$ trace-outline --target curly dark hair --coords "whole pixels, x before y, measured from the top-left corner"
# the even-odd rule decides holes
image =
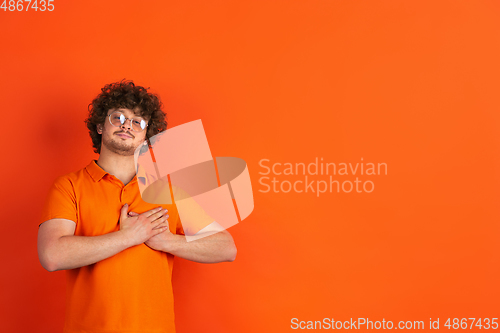
[[[85,121],[93,144],[94,152],[100,154],[102,135],[97,132],[97,124],[103,125],[106,120],[108,111],[117,108],[124,108],[133,110],[138,109],[139,115],[148,121],[148,125],[146,135],[147,139],[161,132],[166,130],[167,126],[166,114],[162,110],[163,105],[158,95],[152,93],[148,93],[147,89],[141,86],[137,86],[130,80],[124,80],[108,84],[101,88],[101,92],[88,106],[89,116]]]

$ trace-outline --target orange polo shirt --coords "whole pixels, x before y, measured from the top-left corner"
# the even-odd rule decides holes
[[[111,257],[90,265],[74,269],[67,270],[67,294],[64,333],[115,333],[158,333],[175,332],[174,317],[174,304],[171,280],[173,255],[152,249],[143,243],[129,248]],[[76,225],[75,235],[86,236],[96,236],[119,230],[120,209],[125,203],[129,203],[129,211],[141,213],[160,206],[142,201],[137,182],[137,175],[125,187],[119,179],[103,170],[93,160],[88,166],[78,171],[57,178],[51,188],[42,213],[41,222],[56,218],[62,218],[74,221]],[[178,234],[184,234],[175,204],[161,204],[168,210],[170,232]]]

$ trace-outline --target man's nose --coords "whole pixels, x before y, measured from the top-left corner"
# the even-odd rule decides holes
[[[121,126],[122,129],[129,131],[131,130],[131,121],[133,120],[129,119],[126,119],[124,123]]]

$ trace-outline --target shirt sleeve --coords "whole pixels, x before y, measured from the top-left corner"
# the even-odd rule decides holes
[[[77,206],[76,197],[73,184],[70,178],[63,176],[56,179],[49,190],[49,192],[42,210],[39,226],[44,222],[51,219],[60,218],[67,219],[78,223],[77,212]]]

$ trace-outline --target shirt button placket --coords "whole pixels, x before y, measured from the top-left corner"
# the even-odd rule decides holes
[[[130,205],[131,205],[133,200],[134,200],[134,191],[128,183],[127,185],[123,186],[121,193],[121,195],[122,205],[126,203],[127,203]]]
[[[125,187],[122,187],[120,194],[120,200],[122,204],[122,205],[126,203],[125,192]]]

